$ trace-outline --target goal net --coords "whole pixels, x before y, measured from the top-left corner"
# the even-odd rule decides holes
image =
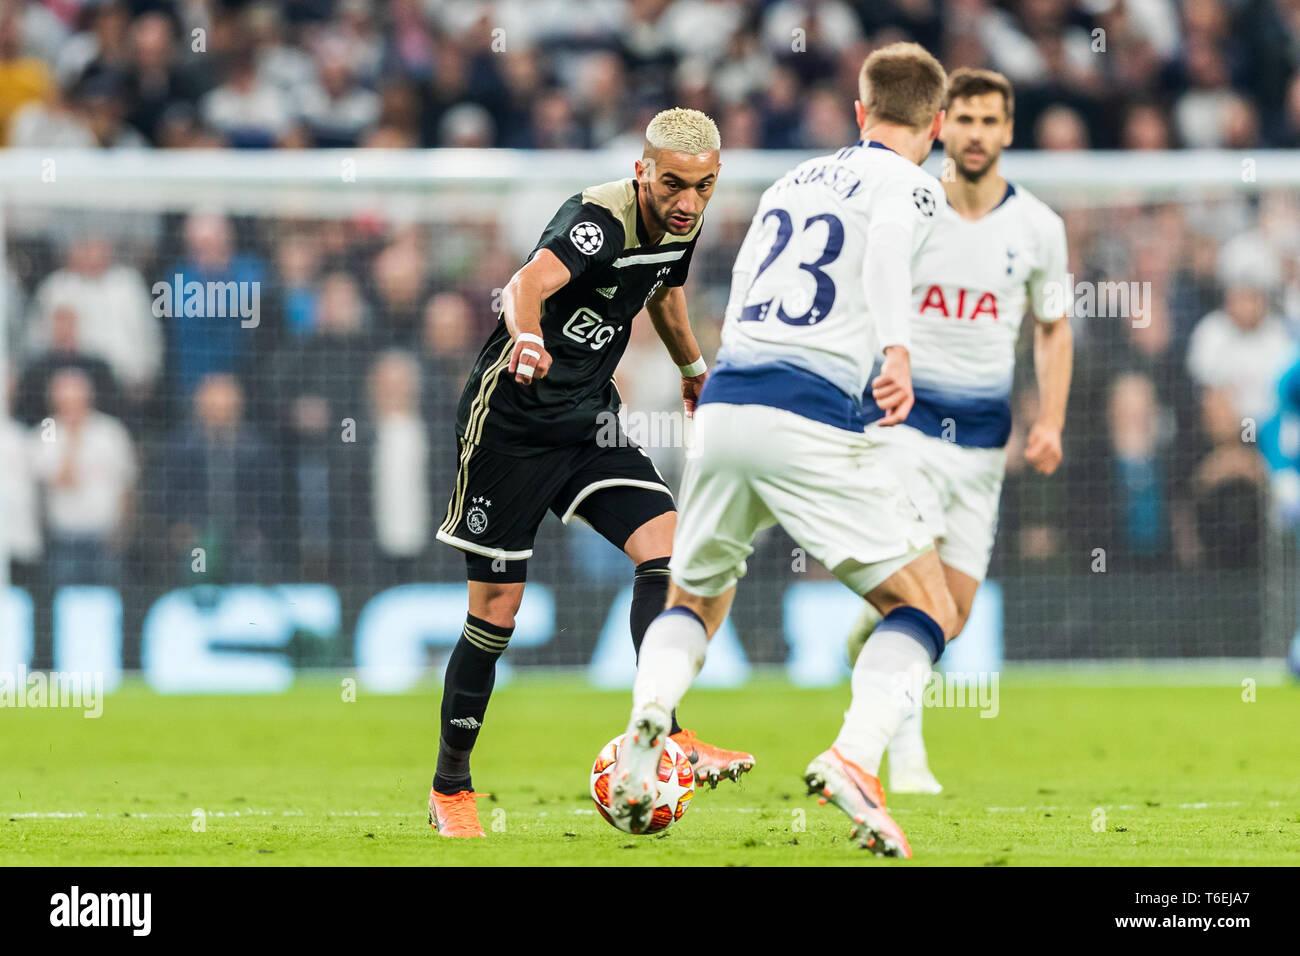
[[[153,672],[160,688],[282,687],[295,666],[355,667],[396,689],[436,664],[458,636],[464,613],[464,557],[435,538],[456,473],[454,409],[474,357],[496,320],[502,288],[563,199],[586,186],[631,174],[626,155],[455,151],[0,155],[3,265],[5,519],[0,529],[13,583],[2,606],[3,654],[10,665]],[[1024,464],[1024,439],[1036,413],[1031,324],[1023,326],[997,546],[972,631],[1007,660],[1282,657],[1296,627],[1286,417],[1276,394],[1300,320],[1300,156],[1289,153],[1008,155],[1005,173],[1063,214],[1068,232],[1075,371],[1061,471],[1045,478]],[[510,665],[593,667],[612,681],[631,672],[626,617],[633,570],[625,556],[586,527],[547,518],[538,536]],[[831,674],[855,601],[776,528],[759,537],[736,603],[717,679],[741,679],[750,666],[805,664],[808,680]],[[803,156],[728,152],[686,289],[705,358],[713,360],[733,261],[762,190]],[[642,317],[618,374],[626,427],[675,487],[689,437],[675,368]]]

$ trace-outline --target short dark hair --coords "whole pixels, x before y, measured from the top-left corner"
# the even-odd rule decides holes
[[[1012,119],[1014,115],[1014,94],[1012,84],[1004,75],[992,70],[963,67],[955,70],[950,74],[945,109],[950,109],[956,99],[970,98],[990,93],[1000,93],[1003,99],[1006,118]]]

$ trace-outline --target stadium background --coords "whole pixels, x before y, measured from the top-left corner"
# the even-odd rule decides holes
[[[1300,84],[1300,3],[1292,2],[730,2],[341,2],[333,3],[0,3],[0,167],[9,410],[2,426],[4,536],[14,586],[4,609],[4,663],[71,669],[106,661],[145,664],[189,653],[181,668],[212,664],[191,645],[214,641],[230,661],[351,666],[367,609],[378,641],[402,626],[430,669],[460,630],[462,557],[433,539],[454,473],[453,409],[473,357],[495,318],[498,293],[562,199],[590,183],[629,174],[647,118],[667,104],[701,107],[720,121],[724,168],[686,287],[697,332],[711,360],[733,259],[761,188],[801,157],[855,140],[850,107],[861,57],[887,41],[916,38],[954,66],[992,65],[1018,86],[1013,174],[1066,216],[1072,277],[1084,286],[1131,282],[1152,295],[1145,315],[1075,315],[1076,361],[1062,471],[1048,480],[1030,473],[1019,456],[1035,403],[1029,337],[1025,335],[993,579],[1002,602],[997,636],[1009,660],[1283,656],[1295,630],[1293,532],[1300,506],[1289,393],[1300,310]],[[547,519],[529,573],[551,601],[524,615],[510,663],[587,666],[604,629],[627,627],[615,600],[632,578],[627,560],[591,532]],[[735,634],[751,664],[785,663],[795,627],[819,626],[827,615],[792,619],[830,580],[777,529],[761,538],[735,612]],[[618,379],[632,413],[674,410],[678,378],[646,322],[640,322]],[[230,315],[160,316],[155,288],[175,282],[234,282],[259,291],[255,328]],[[41,440],[85,417],[82,466],[66,468],[66,444]],[[650,450],[670,480],[680,472],[680,446]],[[835,618],[819,639],[838,645]]]

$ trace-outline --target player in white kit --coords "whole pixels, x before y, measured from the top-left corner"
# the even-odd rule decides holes
[[[903,487],[866,439],[863,394],[869,385],[884,428],[904,419],[911,408],[908,320],[913,263],[935,224],[943,195],[940,183],[919,168],[940,126],[946,77],[940,64],[920,46],[897,43],[874,52],[863,64],[856,112],[863,139],[857,144],[801,164],[766,191],[736,261],[718,363],[701,394],[681,492],[667,609],[650,625],[641,649],[629,731],[612,772],[610,811],[638,833],[650,819],[668,717],[702,666],[708,640],[724,620],[757,532],[778,523],[805,549],[884,616],[853,669],[853,700],[834,745],[812,761],[804,775],[810,789],[851,816],[859,844],[881,854],[911,856],[905,836],[888,814],[876,772],[889,739],[910,708],[904,691],[939,658],[956,615],[930,535]]]
[[[867,434],[883,445],[892,467],[903,479],[935,542],[956,607],[958,633],[965,624],[993,548],[1011,419],[1010,402],[1016,342],[1026,310],[1033,314],[1040,412],[1028,436],[1025,458],[1041,474],[1052,474],[1062,458],[1061,437],[1071,376],[1072,338],[1069,323],[1062,320],[1068,260],[1062,218],[1023,188],[1003,180],[998,167],[1001,150],[1011,144],[1014,104],[1012,86],[1000,73],[962,68],[951,75],[942,138],[946,155],[943,187],[947,197],[930,238],[920,253],[912,276],[911,355],[915,403],[904,424],[887,428],[871,425]],[[943,789],[929,769],[921,728],[922,688],[913,688],[916,703],[889,745],[891,791],[936,793]],[[848,640],[851,662],[881,617],[869,603]],[[883,418],[884,410],[871,410],[872,418]]]

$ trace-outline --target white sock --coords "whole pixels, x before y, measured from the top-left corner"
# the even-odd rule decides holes
[[[662,708],[669,716],[677,706],[703,665],[707,648],[707,632],[697,615],[675,607],[662,613],[652,622],[647,630],[640,649],[638,670],[633,689],[633,713],[637,714],[647,706],[653,705]]]
[[[928,760],[922,731],[923,715],[922,701],[918,700],[916,706],[907,713],[888,745],[891,773],[896,769],[903,766],[912,767],[924,766]]]
[[[863,646],[875,629],[882,622],[882,617],[877,609],[869,602],[864,600],[863,605],[863,610],[850,632],[847,641],[848,660],[850,668],[854,666]]]
[[[869,638],[855,664],[852,676],[852,701],[834,746],[842,755],[872,775],[877,775],[886,748],[907,715],[921,700],[921,693],[931,668],[930,655],[918,640],[884,621]]]

